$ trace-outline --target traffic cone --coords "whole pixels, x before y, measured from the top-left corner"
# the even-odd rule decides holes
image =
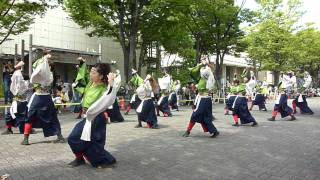
[[[121,110],[125,110],[125,102],[123,97],[120,101],[120,108]]]

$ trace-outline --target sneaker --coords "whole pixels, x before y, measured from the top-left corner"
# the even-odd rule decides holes
[[[107,168],[111,168],[115,167],[116,161],[115,159],[112,163],[106,163],[98,165],[97,168],[102,169]]]
[[[28,137],[24,137],[24,139],[21,143],[21,145],[30,145],[28,139]]]
[[[250,126],[254,127],[258,126],[258,123],[256,122],[252,122],[254,123]]]
[[[154,125],[150,128],[153,129],[159,129],[159,126],[158,125]]]
[[[13,133],[12,129],[6,129],[6,131],[2,132],[1,135],[6,135],[13,134]]]
[[[211,135],[210,138],[216,138],[220,133],[217,131]]]
[[[266,119],[269,121],[275,121],[275,117],[271,117],[271,118]]]
[[[289,121],[293,121],[296,120],[295,116],[291,116],[291,119],[290,117]]]
[[[76,159],[69,163],[68,162],[68,166],[72,167],[76,167],[82,165],[86,164],[85,163],[85,162],[84,158],[76,158]]]
[[[239,127],[239,123],[238,122],[234,124],[232,124],[232,126],[237,127]]]
[[[142,126],[143,125],[139,124],[134,127],[136,128],[142,128]]]
[[[181,136],[186,137],[188,137],[190,134],[191,133],[187,131]]]
[[[52,142],[55,143],[65,143],[66,142],[65,138],[61,135],[58,135],[57,139]]]

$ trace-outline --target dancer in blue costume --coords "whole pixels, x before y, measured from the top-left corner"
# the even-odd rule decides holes
[[[249,110],[251,111],[254,105],[258,105],[260,112],[261,110],[263,111],[267,111],[265,104],[266,103],[265,98],[265,94],[264,96],[263,91],[262,84],[260,83],[258,83],[255,88],[254,93],[255,91],[254,95],[255,94],[252,100],[251,106],[250,106]]]
[[[282,82],[280,82],[278,86],[279,93],[277,98],[275,102],[274,109],[272,113],[272,117],[267,120],[271,121],[275,121],[277,114],[280,113],[282,118],[289,116],[291,117],[290,121],[296,120],[295,116],[293,114],[293,110],[289,107],[287,103],[288,97],[286,90],[289,90],[288,92],[290,92],[290,90],[285,86],[282,86]]]
[[[161,90],[161,95],[159,100],[157,103],[157,115],[160,116],[159,110],[160,111],[162,112],[164,117],[168,117],[172,116],[172,114],[169,107],[169,93],[171,81],[172,81],[170,75],[165,71],[164,70],[164,75],[162,78],[158,78],[159,85]]]
[[[177,80],[175,81],[171,84],[170,89],[171,92],[168,99],[169,101],[169,105],[173,111],[174,110],[179,111],[178,106],[178,92],[181,87],[180,82],[181,81]]]
[[[239,84],[239,80],[237,79],[237,75],[235,74],[233,82],[229,89],[227,91],[229,92],[227,92],[228,94],[226,98],[226,102],[225,111],[224,115],[229,115],[229,111],[232,111],[232,106],[235,99],[237,95],[236,88]]]
[[[29,87],[29,82],[25,80],[22,74],[22,68],[25,62],[21,61],[15,66],[15,71],[11,77],[11,81],[10,90],[14,96],[12,104],[10,108],[10,111],[7,113],[5,118],[6,122],[6,131],[3,132],[2,135],[11,134],[13,134],[12,127],[16,127],[19,128],[19,131],[22,135],[24,132],[24,125],[27,118],[27,107],[28,101],[27,103],[27,98]]]
[[[117,99],[116,99],[114,103],[109,107],[107,108],[106,113],[107,116],[110,120],[110,122],[123,122],[124,120],[124,119],[120,111],[120,107],[119,107]],[[116,71],[117,80],[118,78],[120,82],[121,80],[121,75],[119,70],[116,70]],[[120,87],[119,85],[117,91],[118,91]]]
[[[135,69],[132,69],[132,76],[129,82],[133,88],[134,91],[140,86],[144,83],[144,80],[140,77]],[[131,101],[130,99],[130,104],[128,106],[126,110],[125,115],[128,115],[132,108],[133,109],[138,109],[136,108],[140,105],[141,101],[141,100],[136,93],[136,92],[132,95]]]
[[[106,108],[113,104],[116,98],[117,90],[121,82],[119,79],[115,79],[116,75],[110,72],[110,65],[99,63],[90,69],[90,80],[83,92],[82,106],[83,110],[83,119],[78,123],[74,127],[68,138],[68,143],[72,151],[76,157],[73,161],[69,163],[69,166],[74,167],[85,164],[85,158],[93,167],[102,168],[112,167],[112,165],[116,163],[116,159],[107,151],[104,149],[106,141],[106,119],[104,115]],[[86,64],[83,63],[78,73],[82,73],[81,68],[85,68]]]
[[[311,87],[312,79],[311,75],[306,71],[305,71],[303,80],[302,78],[300,78],[298,79],[300,83],[297,83],[298,88],[298,92],[295,98],[292,103],[293,111],[294,109],[294,114],[297,113],[296,108],[297,107],[299,107],[301,114],[307,114],[311,115],[315,113],[309,108],[307,101],[307,94],[310,87]]]
[[[214,85],[214,78],[213,74],[211,70],[211,64],[207,61],[203,59],[201,63],[195,67],[191,69],[191,76],[198,84],[197,83],[198,94],[195,101],[195,108],[191,116],[189,124],[186,131],[183,135],[184,137],[188,137],[189,136],[192,129],[194,127],[195,123],[200,123],[204,131],[205,132],[209,132],[211,136],[210,137],[214,138],[218,136],[219,132],[214,125],[212,121],[213,121],[212,108],[212,98],[209,94],[209,90],[210,91],[213,89]]]
[[[245,124],[252,123],[251,126],[257,126],[258,124],[255,119],[251,114],[249,111],[247,103],[248,103],[248,101],[245,95],[246,95],[246,84],[243,83],[243,84],[238,85],[236,88],[237,95],[234,101],[232,106],[233,112],[233,118],[234,122],[233,126],[239,127],[238,118],[240,118],[240,120],[241,124]]]
[[[56,110],[50,94],[53,80],[53,75],[50,68],[49,63],[50,58],[51,60],[51,55],[49,50],[45,49],[43,53],[45,55],[33,63],[33,71],[29,81],[34,85],[35,93],[31,97],[28,104],[28,118],[26,119],[24,131],[24,139],[21,144],[24,145],[29,145],[29,136],[31,132],[32,128],[43,128],[43,133],[45,137],[53,136],[57,135],[57,140],[53,142],[64,143],[65,141],[61,133],[61,128],[60,123],[58,119]]]
[[[136,111],[137,111],[138,119],[138,125],[136,125],[136,129],[142,127],[142,122],[146,122],[148,127],[148,128],[157,129],[159,128],[157,120],[157,116],[155,112],[155,106],[151,96],[157,85],[155,80],[153,79],[151,75],[147,75],[146,80],[145,78],[144,83],[137,88],[136,92],[139,98],[142,100]]]

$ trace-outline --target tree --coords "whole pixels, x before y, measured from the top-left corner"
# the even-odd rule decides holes
[[[318,72],[320,69],[320,31],[315,28],[314,28],[313,24],[307,24],[306,26],[295,34],[294,33],[295,38],[294,45],[295,45],[295,49],[292,61],[295,63],[291,63],[293,68],[294,68],[301,71],[307,70],[308,71],[316,78],[318,77]]]
[[[24,32],[28,30],[29,26],[33,23],[36,15],[43,15],[46,11],[48,7],[53,7],[55,6],[48,4],[51,2],[45,0],[31,1],[5,0],[1,0],[0,3],[0,45],[5,42],[10,35],[16,35]]]
[[[156,74],[160,74],[161,50],[171,54],[177,54],[181,57],[186,58],[193,58],[193,40],[188,30],[186,29],[185,22],[181,20],[180,16],[182,12],[186,10],[185,6],[185,1],[179,0],[153,0],[147,8],[143,15],[144,20],[141,24],[141,47],[144,47],[143,44],[149,44],[149,51],[155,49],[157,54],[156,59],[152,58],[152,62],[156,64]],[[175,72],[171,72],[174,78],[176,79]],[[142,50],[144,49],[141,49],[140,56],[141,58]],[[143,59],[140,59],[139,62],[143,62]],[[182,71],[187,69],[188,68],[183,68]]]
[[[279,76],[281,71],[287,71],[292,69],[293,60],[295,56],[296,47],[295,46],[295,38],[293,33],[297,28],[295,25],[295,23],[302,13],[298,8],[301,3],[297,0],[288,0],[286,5],[283,0],[274,0],[270,1],[266,0],[259,0],[258,3],[260,4],[261,8],[258,10],[259,14],[256,24],[250,29],[250,33],[246,38],[248,45],[248,49],[249,57],[257,64],[261,65],[261,69],[266,70],[272,71],[274,75],[275,85],[278,84]]]
[[[136,51],[139,34],[138,34],[141,21],[141,17],[144,11],[144,7],[150,3],[150,0],[132,0],[128,1],[116,0],[65,0],[64,3],[67,10],[74,21],[79,24],[82,28],[86,28],[92,31],[87,35],[91,36],[106,37],[111,37],[118,41],[121,45],[124,58],[124,67],[125,79],[128,81],[131,68],[136,68]]]
[[[224,58],[226,54],[232,54],[239,48],[240,40],[244,34],[240,29],[239,24],[248,20],[249,20],[250,11],[246,9],[242,9],[245,1],[243,1],[240,7],[236,6],[233,0],[192,0],[191,11],[193,12],[188,15],[192,18],[188,26],[195,40],[195,45],[197,53],[197,58],[199,61],[199,56],[206,54],[215,54],[215,75],[217,88],[220,89],[221,87],[222,69],[224,62]]]

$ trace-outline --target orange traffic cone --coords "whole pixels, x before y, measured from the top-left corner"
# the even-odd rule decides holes
[[[120,108],[121,110],[125,110],[125,102],[123,97],[120,101]]]

